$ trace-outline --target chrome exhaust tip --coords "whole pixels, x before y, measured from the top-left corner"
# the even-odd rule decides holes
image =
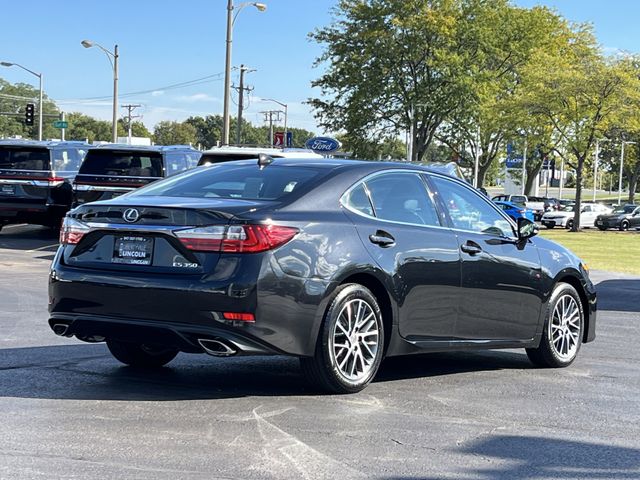
[[[221,357],[225,357],[235,355],[238,351],[234,348],[221,341],[212,339],[197,339],[198,343],[207,354],[214,356]]]
[[[52,327],[53,332],[57,335],[62,336],[67,336],[66,333],[69,328],[69,324],[54,324]]]

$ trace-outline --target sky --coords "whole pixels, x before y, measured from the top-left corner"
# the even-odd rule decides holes
[[[226,0],[67,0],[55,2],[48,0],[0,0],[3,16],[0,32],[0,61],[19,63],[32,70],[43,73],[45,91],[66,112],[79,111],[108,121],[111,117],[112,71],[106,55],[97,48],[85,49],[79,43],[84,39],[92,40],[111,50],[118,43],[120,55],[120,103],[142,104],[136,111],[149,129],[162,120],[183,120],[192,115],[222,114],[222,108],[226,23]],[[239,13],[234,27],[232,63],[235,67],[244,64],[256,71],[246,74],[246,84],[254,87],[244,117],[258,126],[264,121],[261,111],[279,109],[279,105],[263,100],[272,98],[289,105],[289,125],[308,129],[320,133],[310,109],[304,102],[320,92],[311,88],[311,81],[321,74],[322,68],[313,68],[314,61],[321,53],[321,47],[308,39],[308,33],[331,22],[331,9],[337,0],[264,0],[268,7],[263,13],[249,5]],[[515,0],[516,4],[529,7],[540,3],[553,8],[572,21],[593,23],[599,41],[608,53],[619,51],[640,52],[640,37],[636,26],[640,13],[640,0]],[[19,69],[1,67],[0,76],[11,82],[35,83],[38,79]],[[182,87],[171,86],[209,77]],[[237,84],[239,72],[235,69],[231,80]],[[231,103],[232,115],[237,113],[237,105]]]

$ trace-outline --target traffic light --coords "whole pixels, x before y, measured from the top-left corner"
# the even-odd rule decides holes
[[[29,126],[33,126],[34,124],[35,105],[33,103],[29,103],[26,105],[25,114],[25,125]]]

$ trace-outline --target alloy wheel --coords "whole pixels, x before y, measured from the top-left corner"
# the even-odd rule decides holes
[[[581,331],[581,314],[576,299],[568,293],[558,299],[554,308],[550,324],[549,333],[550,343],[556,355],[564,361],[571,360],[576,354],[579,346]]]
[[[380,339],[378,323],[374,309],[363,299],[354,299],[347,302],[342,308],[335,323],[330,340],[330,353],[333,363],[344,378],[352,382],[357,382],[367,377],[370,373],[376,360]]]

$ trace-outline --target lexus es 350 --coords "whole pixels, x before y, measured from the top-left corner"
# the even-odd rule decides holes
[[[523,218],[517,224],[476,189],[457,179],[417,165],[358,161],[272,159],[262,158],[200,167],[111,200],[85,204],[69,212],[63,224],[60,245],[50,270],[50,326],[56,334],[91,342],[105,341],[114,358],[128,365],[154,368],[168,363],[180,352],[209,354],[216,356],[284,354],[299,357],[303,371],[316,386],[332,392],[355,392],[364,388],[375,376],[383,357],[447,350],[524,348],[534,365],[561,368],[573,362],[581,346],[595,338],[596,294],[586,266],[570,251],[537,235],[535,224]]]

